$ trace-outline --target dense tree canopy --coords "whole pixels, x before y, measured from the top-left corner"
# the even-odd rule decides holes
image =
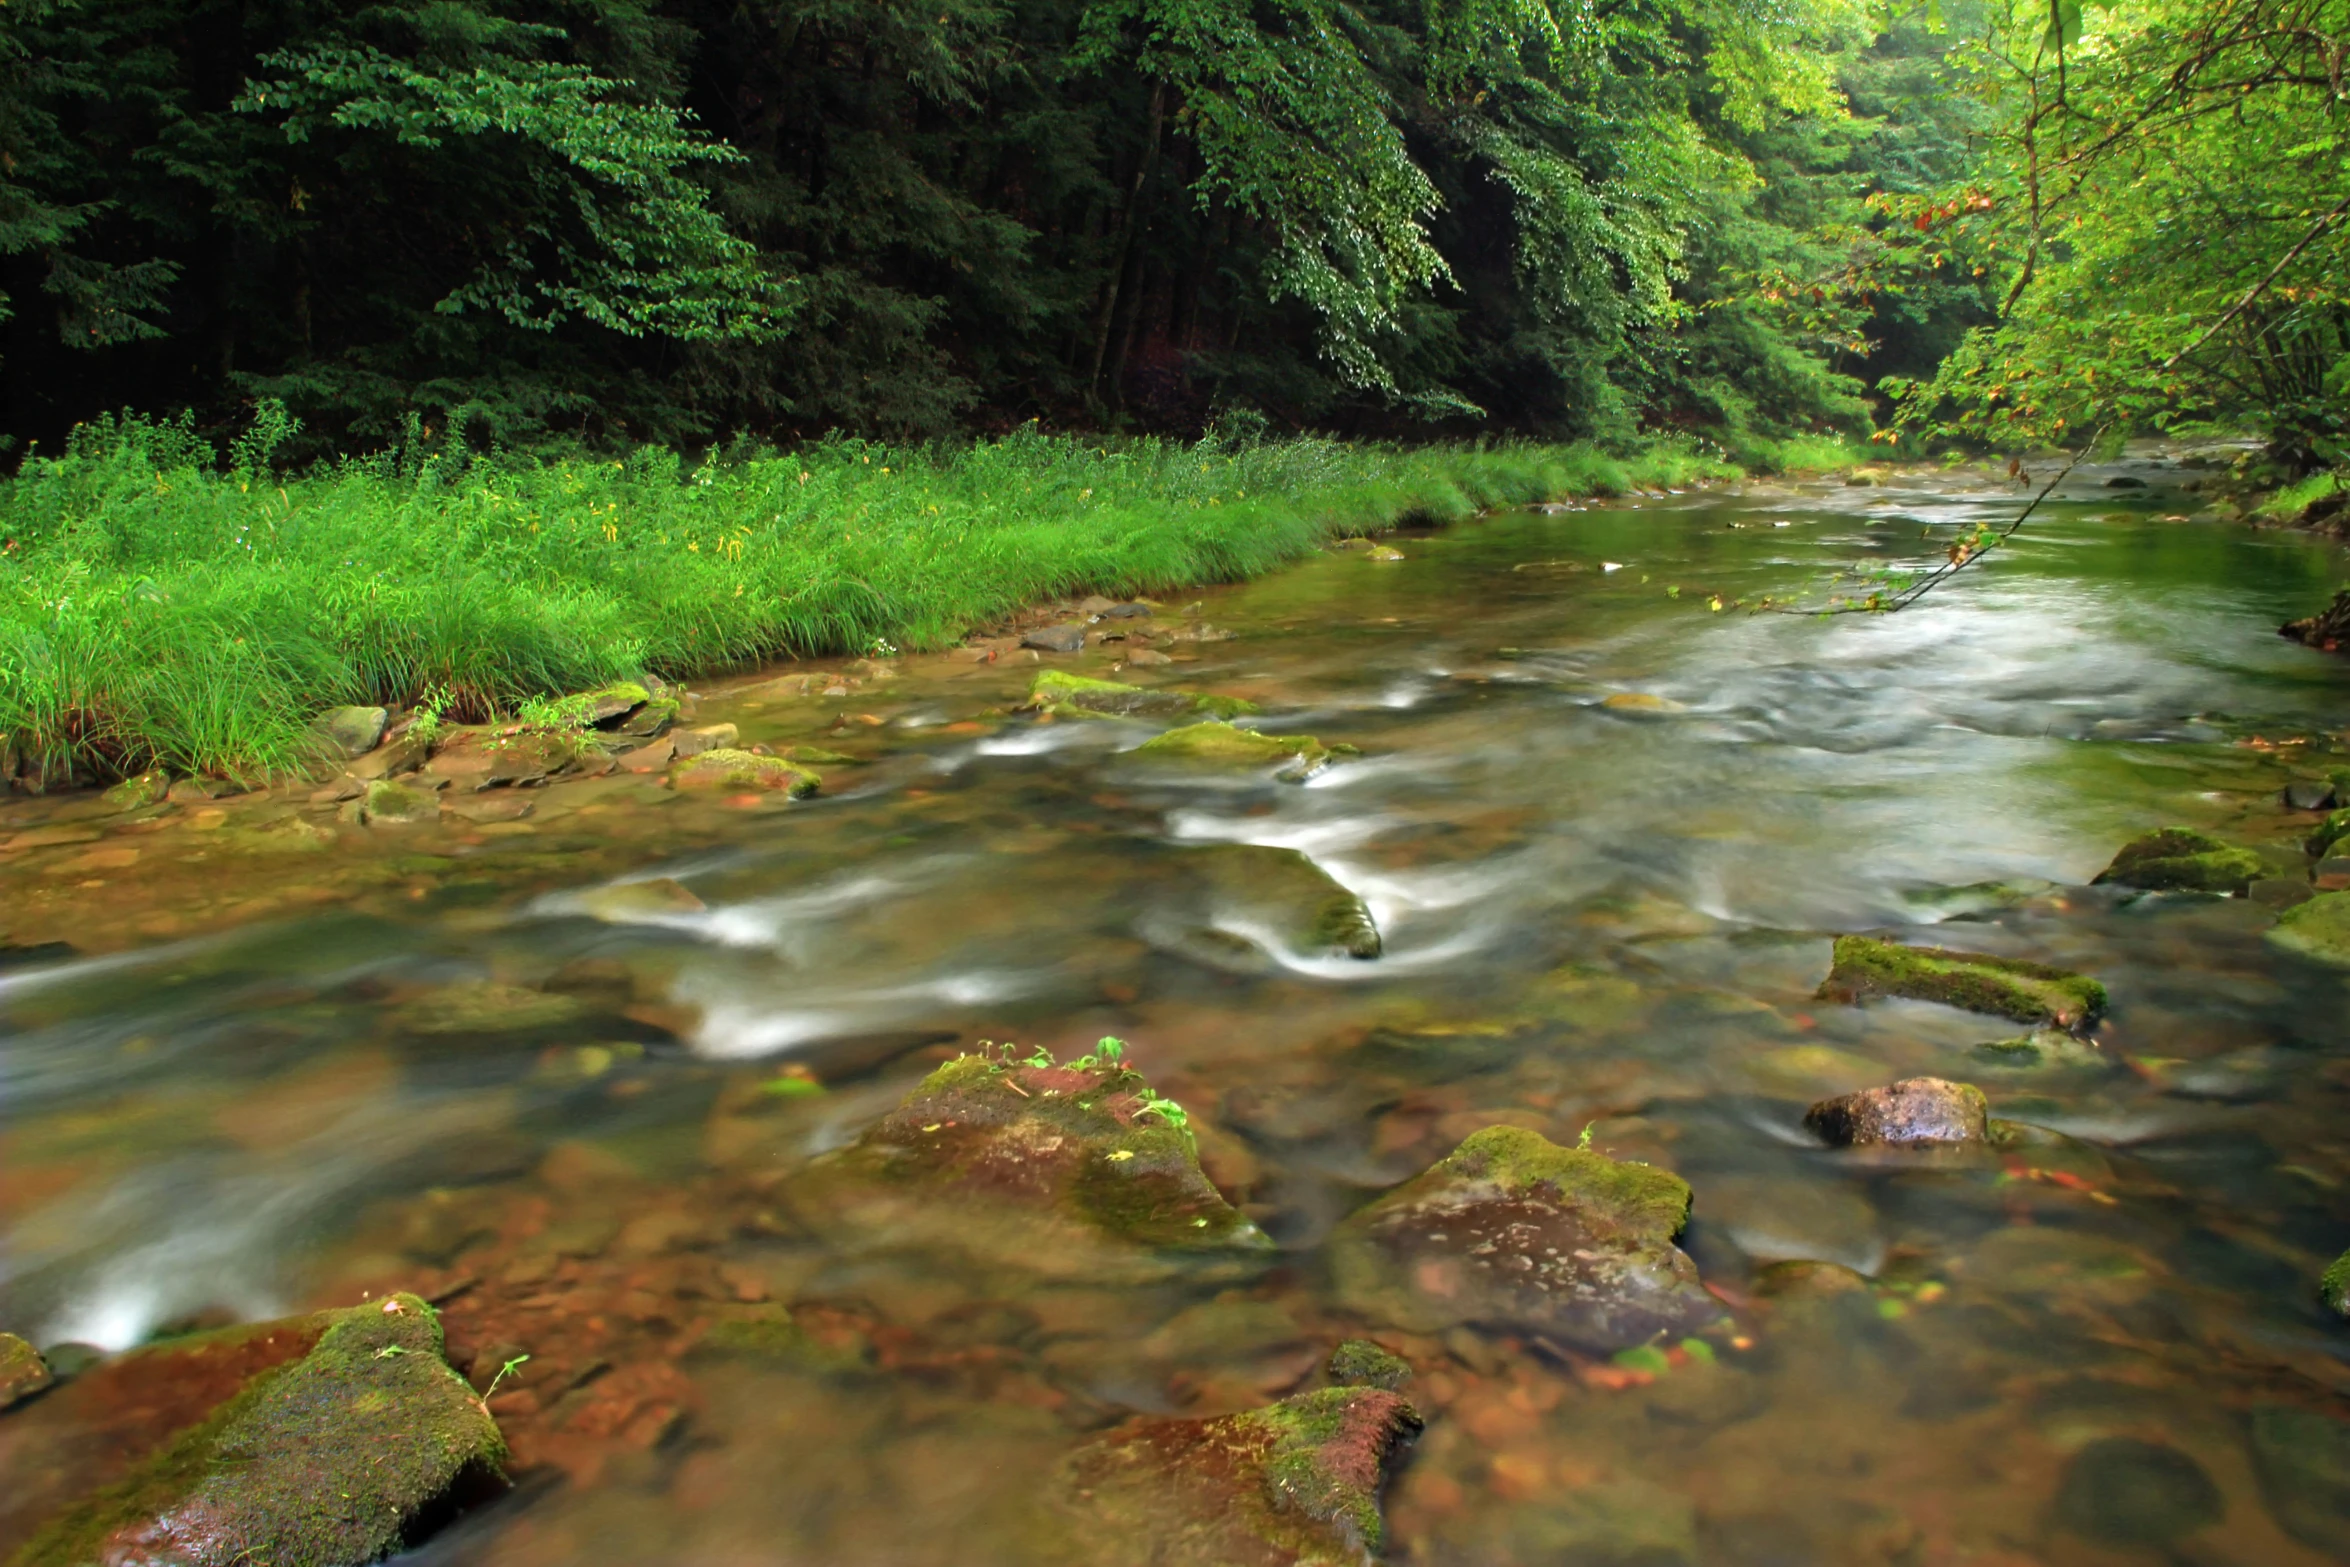
[[[1623,434],[1654,423],[1765,431],[1860,426],[1874,306],[1831,330],[1772,305],[1768,283],[1820,265],[1865,220],[1857,199],[1938,123],[1930,69],[1941,47],[1915,26],[1886,35],[1850,0],[1602,0],[1104,0],[725,0],[12,0],[0,18],[0,352],[12,435],[47,439],[104,408],[190,406],[214,420],[261,396],[282,399],[320,440],[382,442],[413,418],[495,441],[570,431],[592,440],[865,430],[914,435],[1024,420],[1187,428],[1241,406],[1286,424]]]

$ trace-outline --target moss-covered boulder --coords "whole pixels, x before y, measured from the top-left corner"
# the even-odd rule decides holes
[[[1945,949],[1912,947],[1862,936],[1842,936],[1835,941],[1831,973],[1817,992],[1820,999],[1857,1003],[1874,994],[1931,1001],[2027,1023],[2048,1024],[2078,1030],[2102,1013],[2108,1000],[2103,986],[2095,979],[2030,961]]]
[[[372,751],[381,743],[390,720],[389,710],[379,706],[343,706],[330,709],[317,717],[312,726],[323,748],[336,760],[349,760]]]
[[[2350,835],[2350,806],[2331,812],[2309,836],[2304,846],[2312,857],[2324,857],[2339,842]]]
[[[81,1567],[92,1562],[182,1567],[358,1567],[411,1543],[458,1500],[497,1485],[505,1448],[485,1405],[444,1359],[440,1324],[431,1307],[414,1295],[399,1296],[276,1326],[293,1342],[310,1341],[307,1353],[236,1384],[212,1389],[218,1398],[196,1423],[171,1432],[130,1470],[63,1509],[10,1558],[10,1567]],[[127,1386],[144,1367],[137,1355],[107,1370]],[[158,1374],[180,1361],[157,1355],[151,1368]]]
[[[1203,878],[1212,917],[1223,928],[1240,927],[1299,957],[1345,956],[1365,961],[1381,956],[1383,940],[1367,904],[1300,851],[1260,845],[1226,844],[1184,850],[1184,862]]]
[[[677,762],[667,775],[674,788],[732,793],[780,793],[792,798],[803,798],[819,792],[821,776],[808,768],[782,758],[729,748],[716,748]]]
[[[1723,1311],[1701,1285],[1694,1262],[1674,1244],[1690,1212],[1691,1189],[1671,1172],[1549,1142],[1530,1130],[1497,1125],[1475,1133],[1442,1161],[1345,1221],[1333,1238],[1331,1255],[1340,1298],[1350,1307],[1410,1332],[1438,1332],[1461,1325],[1527,1333],[1590,1352],[1611,1353],[1664,1337],[1690,1334],[1720,1321]]]
[[[2346,1251],[2327,1267],[2320,1279],[2320,1297],[2327,1309],[2350,1321],[2350,1251]]]
[[[1225,720],[1258,712],[1256,704],[1237,698],[1165,689],[1152,689],[1053,670],[1038,674],[1032,686],[1028,706],[1059,717],[1154,716],[1200,715]]]
[[[2350,967],[2350,892],[2328,892],[2286,910],[2264,936],[2270,944],[2297,955],[2334,966]]]
[[[1341,756],[1356,754],[1351,747],[1330,747],[1309,736],[1269,735],[1213,720],[1167,731],[1140,746],[1132,754],[1156,762],[1168,762],[1229,769],[1277,769],[1276,776],[1286,781],[1304,781]]]
[[[1134,1279],[1165,1275],[1211,1255],[1270,1251],[1270,1239],[1229,1203],[1204,1174],[1182,1110],[1156,1095],[1142,1076],[1110,1059],[1056,1064],[967,1054],[941,1066],[855,1144],[818,1158],[786,1184],[786,1204],[809,1230],[844,1247],[959,1255],[973,1264],[1064,1276]]]
[[[1385,1540],[1379,1496],[1394,1463],[1422,1423],[1410,1404],[1390,1390],[1342,1387],[1300,1394],[1258,1410],[1211,1420],[1136,1418],[1080,1450],[1068,1460],[1058,1491],[1075,1523],[1084,1560],[1102,1567],[1370,1567]]]
[[[31,1344],[13,1334],[0,1333],[0,1411],[5,1409],[47,1388],[53,1379],[45,1360]]]
[[[674,696],[654,695],[627,715],[604,726],[613,733],[639,740],[657,739],[667,732],[681,713],[682,705]]]
[[[1825,1142],[1835,1147],[1981,1144],[1987,1140],[1989,1124],[1987,1099],[1977,1087],[1923,1076],[1815,1103],[1806,1114],[1805,1125]]]
[[[2174,890],[2243,895],[2251,883],[2269,874],[2266,864],[2257,853],[2230,845],[2186,827],[2167,827],[2145,834],[2125,845],[2094,882],[2148,890]]]

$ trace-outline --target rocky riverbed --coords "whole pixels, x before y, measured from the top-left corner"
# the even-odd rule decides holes
[[[1,806],[0,1086],[12,1109],[0,1139],[0,1561],[360,1561],[397,1546],[428,1562],[1225,1563],[2322,1563],[2350,1551],[2350,1335],[2337,1256],[2350,1241],[2344,988],[2350,957],[2343,673],[2272,627],[2343,563],[2324,542],[2177,522],[2179,470],[2141,461],[2060,496],[2046,539],[1897,619],[1820,622],[1710,611],[1857,559],[1901,560],[2007,503],[1997,474],[1657,497],[1403,537],[1185,602],[1068,601],[956,650],[586,694],[575,723],[425,732],[408,713],[336,714],[322,777],[240,796],[190,779]]]

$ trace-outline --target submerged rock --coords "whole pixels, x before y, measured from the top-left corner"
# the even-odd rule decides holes
[[[2265,940],[2279,948],[2313,960],[2335,966],[2350,967],[2350,892],[2326,892],[2286,910],[2265,934]]]
[[[1669,716],[1688,712],[1686,705],[1658,694],[1634,691],[1616,693],[1604,699],[1599,705],[1605,710],[1619,715],[1638,717]]]
[[[2044,1028],[2022,1036],[1977,1044],[1971,1053],[1986,1065],[2017,1071],[2037,1071],[2071,1069],[2107,1070],[2117,1064],[2093,1044],[2061,1029]]]
[[[781,793],[791,798],[803,798],[817,793],[822,783],[818,773],[785,759],[731,748],[715,748],[676,762],[667,775],[673,787],[683,790],[717,790],[735,793]]]
[[[1037,675],[1031,689],[1029,707],[1061,717],[1204,715],[1223,720],[1258,712],[1257,705],[1239,698],[1141,687],[1053,670]]]
[[[672,878],[661,878],[618,883],[584,890],[566,900],[571,909],[607,923],[621,924],[706,911],[707,904],[690,890]]]
[[[47,1388],[52,1380],[51,1370],[41,1354],[28,1342],[12,1334],[0,1333],[0,1411],[5,1409]]]
[[[2242,895],[2252,882],[2267,875],[2267,865],[2258,854],[2229,845],[2187,827],[2166,827],[2146,834],[2125,845],[2093,884],[2110,884],[2148,890],[2179,890]]]
[[[103,802],[111,809],[120,812],[138,811],[162,802],[167,798],[171,781],[165,769],[157,768],[124,780],[107,789],[102,796]]]
[[[2068,1465],[2056,1498],[2056,1519],[2067,1529],[2090,1540],[2117,1547],[2165,1546],[2218,1522],[2225,1512],[2223,1495],[2203,1467],[2175,1447],[2134,1438],[2107,1436],[2084,1447]]]
[[[1230,843],[1185,851],[1185,860],[1203,872],[1213,898],[1229,913],[1261,917],[1270,923],[1275,939],[1292,952],[1308,956],[1345,956],[1363,960],[1377,959],[1383,952],[1382,937],[1366,904],[1299,850]]]
[[[1132,1420],[1071,1455],[1059,1490],[1080,1526],[1088,1563],[1160,1567],[1371,1567],[1385,1539],[1379,1496],[1398,1455],[1423,1424],[1410,1404],[1393,1392],[1374,1388],[1334,1388],[1297,1395],[1261,1409],[1212,1420],[1147,1418]]]
[[[1690,1188],[1671,1172],[1552,1143],[1533,1131],[1497,1125],[1473,1134],[1445,1159],[1345,1221],[1332,1240],[1332,1259],[1340,1299],[1353,1308],[1412,1332],[1436,1332],[1462,1325],[1535,1334],[1588,1352],[1609,1353],[1715,1324],[1723,1311],[1701,1286],[1694,1262],[1673,1243],[1688,1219]]]
[[[2323,1304],[2337,1315],[2350,1321],[2350,1251],[2346,1251],[2323,1272],[2320,1283],[2320,1297]]]
[[[1375,1388],[1391,1391],[1400,1390],[1413,1375],[1410,1364],[1372,1341],[1351,1338],[1337,1346],[1326,1362],[1325,1369],[1331,1381],[1338,1386]]]
[[[407,825],[438,820],[440,813],[439,795],[433,789],[412,787],[385,777],[369,782],[363,795],[344,807],[344,816],[367,825]]]
[[[575,997],[489,981],[451,985],[420,995],[392,1014],[399,1025],[415,1033],[438,1036],[506,1034],[550,1029],[585,1015],[587,1008]]]
[[[411,1294],[234,1333],[243,1339],[282,1335],[297,1358],[200,1391],[197,1422],[166,1434],[129,1472],[57,1514],[12,1560],[12,1567],[76,1567],[89,1562],[180,1567],[358,1567],[400,1548],[468,1493],[498,1485],[505,1447],[485,1406],[444,1359],[440,1323],[430,1306]],[[124,1389],[195,1365],[181,1345],[116,1361],[105,1374]]]
[[[1818,992],[1818,998],[1856,1003],[1873,994],[1937,1002],[2028,1023],[2048,1023],[2077,1030],[2102,1012],[2108,1000],[2103,986],[2094,979],[2047,965],[1949,949],[1919,948],[1861,936],[1843,936],[1835,941],[1832,971]]]
[[[1350,747],[1327,747],[1311,736],[1268,735],[1220,721],[1209,721],[1167,731],[1137,748],[1133,755],[1147,758],[1240,768],[1279,767],[1278,776],[1287,781],[1300,781],[1322,770],[1337,756],[1354,754]]]
[[[851,1145],[817,1159],[787,1184],[788,1203],[804,1225],[846,1246],[947,1251],[978,1261],[1078,1277],[1147,1275],[1180,1266],[1183,1254],[1270,1249],[1270,1240],[1224,1198],[1202,1171],[1185,1117],[1113,1054],[1061,1065],[966,1054],[936,1069],[895,1109]]]
[[[2308,1409],[2270,1405],[2254,1407],[2250,1421],[2253,1462],[2268,1509],[2284,1531],[2298,1541],[2337,1560],[2350,1559],[2350,1421]]]
[[[1813,1104],[1805,1116],[1805,1125],[1832,1147],[1982,1144],[1988,1137],[1988,1109],[1986,1097],[1975,1086],[1923,1076]]]

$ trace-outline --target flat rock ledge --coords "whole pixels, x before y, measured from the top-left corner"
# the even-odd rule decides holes
[[[1976,1086],[1923,1076],[1861,1091],[1813,1104],[1805,1116],[1805,1125],[1825,1142],[1834,1147],[1981,1145],[1989,1139],[1989,1117],[1986,1097]]]
[[[789,1207],[808,1229],[859,1249],[914,1247],[1052,1276],[1145,1277],[1181,1268],[1186,1255],[1270,1252],[1272,1242],[1207,1180],[1179,1108],[1169,1113],[1139,1074],[1113,1061],[1048,1064],[966,1054],[940,1067],[854,1144],[814,1161],[784,1188]]]
[[[358,1306],[219,1334],[219,1345],[175,1342],[125,1357],[67,1387],[68,1395],[89,1382],[95,1399],[141,1397],[191,1415],[113,1481],[73,1500],[8,1559],[11,1567],[359,1567],[416,1542],[464,1499],[497,1487],[506,1450],[487,1408],[445,1360],[439,1319],[428,1303],[410,1294]],[[282,1349],[282,1362],[254,1349]]]
[[[1726,1314],[1701,1285],[1695,1263],[1675,1244],[1691,1209],[1690,1187],[1671,1172],[1555,1144],[1527,1129],[1496,1125],[1473,1134],[1446,1158],[1345,1221],[1332,1240],[1332,1259],[1340,1300],[1365,1315],[1411,1332],[1439,1333],[1457,1326],[1520,1332],[1587,1353],[1606,1354],[1716,1326]]]
[[[1948,949],[1914,947],[1863,936],[1841,936],[1835,941],[1832,971],[1817,992],[1818,999],[1858,1003],[1874,995],[1931,1001],[2029,1024],[2051,1025],[2079,1032],[2103,1013],[2108,1000],[2104,987],[2095,979],[2037,962]]]
[[[1422,1423],[1412,1406],[1392,1390],[1338,1387],[1296,1395],[1264,1408],[1212,1420],[1145,1418],[1130,1421],[1070,1456],[1058,1487],[1085,1561],[1107,1567],[1366,1567],[1377,1560],[1385,1536],[1379,1496],[1393,1466]]]

